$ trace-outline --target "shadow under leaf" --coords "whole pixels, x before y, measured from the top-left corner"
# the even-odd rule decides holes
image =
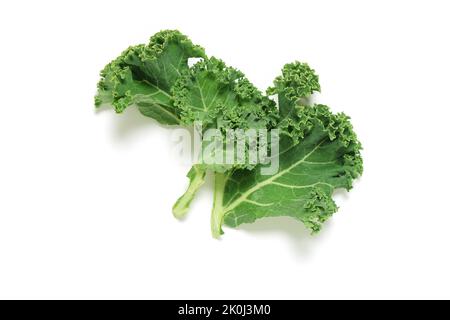
[[[310,230],[305,227],[301,222],[289,217],[269,217],[260,219],[251,224],[244,224],[236,228],[253,235],[256,237],[266,237],[269,235],[273,237],[281,237],[286,238],[291,243],[294,253],[302,257],[307,257],[310,253],[314,251],[313,247],[317,246],[323,239],[327,231],[325,230],[332,226],[329,221],[324,225],[322,230],[317,234],[312,235]]]

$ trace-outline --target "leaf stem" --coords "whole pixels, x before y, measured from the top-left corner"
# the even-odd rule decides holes
[[[214,238],[219,238],[223,234],[222,227],[224,210],[223,209],[223,200],[224,190],[226,179],[226,175],[223,173],[216,172],[214,176],[215,181],[214,182],[214,196],[213,207],[211,217],[211,231]]]
[[[205,180],[206,170],[201,168],[198,166],[193,166],[191,170],[189,171],[188,176],[190,178],[190,182],[188,188],[184,194],[177,200],[172,209],[173,215],[177,218],[183,218],[186,214],[189,208],[189,206],[196,194],[200,187],[204,184]]]

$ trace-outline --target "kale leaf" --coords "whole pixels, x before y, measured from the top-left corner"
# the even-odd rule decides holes
[[[250,223],[260,218],[278,216],[289,216],[304,223],[313,233],[320,231],[322,224],[338,209],[332,198],[334,190],[342,188],[350,191],[354,180],[362,174],[363,168],[361,146],[350,122],[350,118],[342,113],[335,114],[325,105],[309,103],[310,95],[321,90],[318,75],[305,63],[295,62],[286,64],[265,95],[252,84],[241,71],[226,65],[222,60],[207,56],[203,48],[194,44],[187,37],[176,30],[163,30],[151,37],[149,43],[130,47],[101,71],[95,103],[96,107],[111,106],[120,114],[129,106],[136,106],[143,115],[150,117],[162,124],[192,127],[198,122],[202,122],[202,133],[209,129],[217,129],[224,140],[231,139],[228,134],[230,129],[257,129],[276,130],[279,134],[279,146],[273,148],[270,156],[279,160],[279,170],[271,175],[263,174],[264,163],[255,164],[246,159],[242,162],[227,164],[208,163],[204,161],[193,165],[187,176],[190,181],[188,188],[173,206],[173,213],[178,218],[185,215],[198,189],[203,185],[208,170],[214,174],[214,202],[211,219],[211,229],[214,237],[219,237],[223,233],[222,226],[236,227],[244,223]],[[190,67],[189,58],[201,58]],[[246,142],[245,147],[247,152],[252,146]],[[216,150],[205,157],[214,157]],[[278,104],[272,99],[276,94]]]

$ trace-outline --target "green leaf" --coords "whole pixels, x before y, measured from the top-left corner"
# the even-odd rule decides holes
[[[224,223],[232,228],[244,223],[250,223],[260,218],[274,216],[289,216],[301,221],[314,232],[319,231],[322,223],[328,219],[337,209],[332,197],[334,190],[341,188],[349,190],[352,186],[352,181],[362,173],[362,160],[360,154],[361,145],[357,139],[347,116],[341,113],[335,115],[330,112],[329,108],[323,105],[310,106],[297,106],[289,121],[282,121],[279,127],[282,133],[279,158],[280,166],[278,173],[271,175],[261,175],[260,166],[251,171],[245,170],[236,170],[224,176],[218,176],[222,181],[219,186],[223,188],[215,192],[223,193],[222,200],[213,211],[212,221],[217,221],[213,227],[213,235],[217,236],[222,232],[220,226]],[[300,124],[294,128],[292,124]]]
[[[203,132],[211,128],[220,129],[224,143],[229,138],[226,134],[226,129],[249,129],[270,128],[276,124],[277,114],[275,103],[266,97],[250,83],[248,79],[239,70],[226,66],[223,61],[213,57],[199,62],[192,67],[184,76],[179,78],[172,90],[174,98],[174,105],[181,111],[180,115],[182,124],[190,126],[197,121],[201,121]],[[185,194],[179,198],[173,209],[174,216],[183,216],[188,209],[189,204],[198,189],[192,181],[198,181],[207,169],[218,172],[223,172],[237,167],[250,169],[254,167],[245,158],[242,164],[207,164],[202,161],[201,172],[198,165],[192,168],[188,175],[191,180],[191,184]],[[214,159],[217,148],[213,148],[211,154],[203,156],[203,160]],[[221,150],[224,155],[226,150]]]
[[[187,126],[199,121],[202,125],[202,133],[209,129],[219,129],[224,142],[230,138],[227,134],[227,129],[260,129],[271,128],[277,124],[277,111],[275,103],[264,95],[255,87],[249,81],[241,72],[227,65],[222,61],[213,57],[199,62],[192,67],[184,76],[179,78],[172,90],[175,105],[180,111],[181,123]],[[222,164],[215,164],[207,165],[212,171],[226,171],[233,167],[253,168],[245,159],[243,164],[228,165]],[[215,157],[214,151],[218,150],[213,148],[213,153],[207,157],[211,159]]]
[[[183,124],[190,125],[197,121],[201,121],[205,130],[209,128],[228,129],[238,128],[242,129],[253,128],[264,128],[275,124],[276,114],[275,103],[266,97],[250,83],[243,73],[227,65],[222,61],[213,57],[199,62],[193,66],[185,76],[179,78],[172,90],[174,98],[174,105],[181,110],[181,120]]]
[[[171,90],[178,78],[189,69],[188,59],[194,57],[205,57],[204,49],[193,44],[188,38],[177,31],[171,30],[164,30],[151,37],[150,42],[146,45],[139,45],[130,47],[117,58],[106,66],[101,73],[101,79],[98,85],[98,91],[95,101],[96,106],[111,105],[115,108],[116,112],[120,113],[130,105],[137,105],[142,114],[153,118],[163,124],[180,124],[180,112],[173,104]]]
[[[294,110],[299,100],[308,98],[312,94],[315,92],[320,92],[320,88],[319,79],[314,70],[309,67],[308,64],[295,61],[295,62],[284,65],[281,75],[275,78],[273,87],[268,88],[267,93],[270,95],[278,94],[279,110],[281,118],[289,117]]]

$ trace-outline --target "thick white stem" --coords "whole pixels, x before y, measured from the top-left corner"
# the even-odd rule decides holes
[[[177,200],[172,209],[173,215],[177,218],[181,218],[185,216],[189,208],[189,206],[198,190],[205,182],[205,177],[206,171],[203,169],[194,166],[189,173],[188,176],[190,179],[190,183],[185,193]]]
[[[214,180],[215,178],[214,187],[214,196],[213,207],[211,217],[211,231],[214,238],[219,238],[223,233],[221,226],[223,222],[223,198],[225,183],[226,181],[224,173],[215,173]]]

